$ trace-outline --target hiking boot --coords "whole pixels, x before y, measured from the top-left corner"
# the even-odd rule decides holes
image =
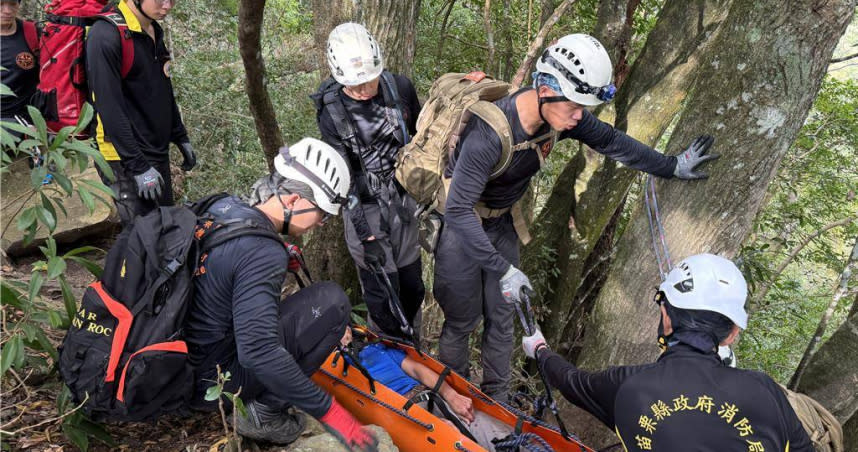
[[[257,441],[269,442],[279,445],[284,445],[294,442],[305,429],[306,421],[305,416],[291,408],[284,410],[273,409],[257,401],[252,401],[246,404],[247,416],[238,415],[234,426],[238,434]]]

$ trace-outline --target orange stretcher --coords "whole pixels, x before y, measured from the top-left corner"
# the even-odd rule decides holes
[[[410,404],[406,398],[378,382],[373,385],[356,367],[345,365],[345,359],[335,350],[311,379],[336,398],[338,402],[363,423],[377,425],[385,429],[399,449],[406,452],[441,451],[482,451],[486,450],[457,429],[416,404]],[[555,451],[590,452],[594,450],[582,444],[573,436],[567,439],[554,427],[526,415],[493,400],[464,378],[454,372],[449,372],[444,381],[461,394],[472,398],[474,409],[483,412],[514,429],[519,424],[517,432],[534,434]],[[441,375],[446,366],[424,353],[419,353],[412,345],[380,337],[364,327],[353,327],[355,331],[369,340],[380,340],[384,345],[402,350],[411,358]]]

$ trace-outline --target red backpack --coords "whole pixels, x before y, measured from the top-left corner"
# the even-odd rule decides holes
[[[40,32],[37,28],[35,22],[23,20],[25,21],[22,21],[24,38],[28,47],[33,55],[37,60],[39,57],[39,34]]]
[[[97,20],[107,20],[116,26],[120,36],[122,51],[120,74],[124,78],[130,70],[134,57],[134,49],[131,33],[121,13],[106,8],[106,0],[53,0],[44,7],[46,20],[39,41],[40,57],[40,79],[37,96],[41,98],[38,103],[50,130],[57,133],[63,127],[77,124],[83,103],[88,99],[84,59],[86,29]]]

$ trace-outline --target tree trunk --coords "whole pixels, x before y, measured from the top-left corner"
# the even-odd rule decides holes
[[[249,104],[259,139],[268,164],[269,170],[273,170],[273,161],[284,142],[268,92],[261,46],[261,30],[266,0],[240,0],[238,12],[239,18],[238,34],[239,48],[246,74],[246,81],[245,90],[249,99]]]
[[[419,0],[343,0],[329,1],[313,0],[314,22],[314,38],[320,57],[320,76],[325,79],[328,75],[325,52],[328,35],[333,28],[346,21],[353,21],[364,24],[381,46],[383,52],[385,68],[410,77],[415,48],[417,15],[419,11]],[[356,303],[361,299],[361,291],[355,268],[344,241],[342,217],[337,217],[323,228],[318,228],[310,234],[305,250],[308,264],[318,279],[337,281]]]
[[[841,423],[845,424],[847,420],[858,415],[858,358],[858,296],[856,296],[846,320],[810,359],[805,370],[798,380],[797,390],[814,398],[834,414]]]
[[[601,42],[608,52],[614,67],[614,83],[619,89],[628,74],[629,68],[627,60],[632,32],[632,23],[635,9],[640,4],[640,0],[609,0],[611,1],[600,1],[597,13],[597,22],[594,28],[593,36]]]
[[[666,234],[675,261],[692,254],[708,252],[731,257],[735,255],[761,205],[761,201],[782,157],[793,141],[815,97],[834,47],[852,16],[855,0],[828,1],[807,0],[791,3],[792,14],[782,15],[783,3],[775,0],[734,0],[724,26],[731,33],[720,33],[699,59],[708,63],[691,89],[687,103],[692,107],[680,119],[667,148],[679,149],[699,134],[707,133],[719,137],[713,151],[723,156],[706,168],[714,177],[704,182],[660,181],[657,186]],[[657,310],[650,300],[653,286],[659,279],[646,220],[639,208],[618,245],[616,258],[593,312],[579,363],[584,368],[603,368],[610,365],[649,362],[658,354],[654,344]]]
[[[592,285],[603,278],[592,264],[602,265],[610,258],[607,237],[612,236],[609,226],[616,217],[627,192],[637,173],[608,160],[602,164],[602,158],[586,150],[568,164],[555,183],[552,193],[536,222],[534,241],[524,249],[522,261],[526,273],[534,279],[539,297],[551,310],[550,320],[543,326],[549,340],[562,354],[569,354],[581,336],[584,320],[599,288]],[[695,10],[690,11],[688,1],[670,0],[665,4],[660,16],[615,103],[620,122],[628,127],[628,134],[653,147],[681,107],[700,60],[697,56],[714,34],[726,14],[715,1],[693,3]],[[555,262],[555,269],[539,263],[539,256],[549,254]],[[600,253],[590,257],[601,242]],[[599,19],[602,24],[612,23],[606,19]],[[608,41],[610,48],[615,47],[614,41]]]

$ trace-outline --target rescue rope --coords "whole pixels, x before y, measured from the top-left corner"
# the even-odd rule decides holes
[[[521,448],[531,452],[554,452],[554,450],[544,439],[533,433],[522,433],[512,438],[508,437],[501,440],[493,441],[496,450],[501,451],[517,451]]]
[[[324,369],[318,369],[321,373],[351,390],[372,401],[378,405],[420,426],[429,431],[434,431],[434,424],[424,422],[393,406],[367,393],[359,388],[344,380],[339,378],[333,374]]]
[[[669,251],[666,243],[664,227],[661,221],[658,205],[655,186],[655,181],[653,175],[648,175],[643,185],[644,191],[644,195],[650,232],[654,251],[662,280],[664,280],[672,267]]]

